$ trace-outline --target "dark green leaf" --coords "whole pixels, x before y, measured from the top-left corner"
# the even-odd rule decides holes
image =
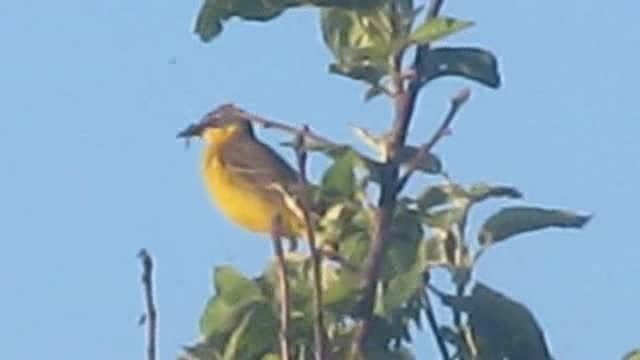
[[[579,215],[575,213],[563,210],[538,208],[534,207],[509,207],[501,210],[489,218],[482,227],[479,234],[479,243],[484,246],[504,240],[518,234],[552,227],[565,228],[581,228],[590,220],[591,216]]]
[[[189,346],[185,346],[184,349],[185,354],[179,356],[177,360],[223,360],[223,357],[219,350],[213,345],[207,342],[200,342],[196,344]]]
[[[383,94],[385,92],[383,87],[379,85],[372,85],[366,92],[364,96],[364,101],[367,102],[376,97],[379,95]]]
[[[409,37],[409,42],[419,44],[429,43],[438,40],[467,28],[473,25],[473,22],[446,17],[438,17],[429,19],[424,23],[415,29],[413,33]]]
[[[523,195],[519,190],[514,187],[499,185],[494,185],[483,183],[479,183],[471,186],[468,191],[469,196],[472,201],[476,202],[480,202],[486,200],[490,198],[498,198],[502,197],[514,199],[519,199],[523,197]]]
[[[442,76],[458,76],[473,80],[492,88],[498,88],[501,84],[501,80],[498,68],[498,63],[496,57],[490,52],[483,49],[467,47],[440,47],[429,50],[423,57],[422,66],[422,70],[425,76],[427,82]]]
[[[505,296],[481,283],[477,283],[472,292],[471,296],[465,297],[446,296],[442,299],[446,304],[458,310],[469,314],[469,321],[481,359],[488,359],[485,354],[492,354],[493,358],[526,359],[551,359],[545,340],[544,335],[531,312],[523,305]]]
[[[443,167],[442,162],[437,155],[430,153],[422,159],[418,165],[417,170],[430,174],[438,174],[442,173]],[[395,160],[400,164],[405,165],[410,162],[414,159],[418,151],[418,147],[409,145],[402,148],[398,153]]]

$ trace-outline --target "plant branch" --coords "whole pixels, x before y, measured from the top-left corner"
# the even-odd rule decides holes
[[[448,112],[440,126],[432,136],[429,141],[420,146],[414,157],[407,163],[408,167],[404,174],[399,180],[395,191],[399,195],[411,176],[419,167],[421,162],[426,155],[430,153],[437,143],[450,132],[450,127],[457,113],[461,107],[468,99],[470,95],[470,91],[468,88],[464,88],[453,97],[450,102],[450,107]]]
[[[141,318],[140,324],[146,323],[147,335],[147,343],[146,360],[156,360],[156,354],[157,318],[157,312],[153,295],[153,279],[152,275],[153,269],[153,260],[146,249],[141,249],[138,255],[142,265],[142,274],[141,279],[143,287],[145,301],[146,313]]]
[[[271,232],[271,235],[276,256],[277,259],[278,269],[280,300],[280,330],[279,334],[280,344],[280,354],[282,360],[290,360],[289,330],[290,318],[290,297],[289,284],[287,275],[286,266],[282,244],[282,218],[280,214],[273,217]]]
[[[399,52],[393,59],[394,68],[392,71],[395,90],[394,105],[394,118],[392,128],[392,139],[390,149],[390,155],[386,162],[385,170],[382,175],[381,188],[372,231],[371,245],[365,261],[361,279],[363,291],[363,298],[361,320],[356,330],[351,346],[351,355],[364,354],[365,345],[373,318],[373,311],[379,275],[386,248],[389,241],[389,231],[396,202],[398,175],[398,167],[395,163],[395,158],[406,142],[407,134],[421,85],[422,69],[420,61],[420,47],[416,52],[416,57],[413,66],[416,76],[410,80],[405,90],[402,78],[397,75],[402,73],[402,56],[404,52]],[[443,0],[432,0],[427,14],[427,18],[436,17],[442,5]]]
[[[303,145],[305,136],[308,136],[309,130],[308,126],[304,126],[301,131],[297,132],[295,144],[296,155],[299,173],[299,183],[301,187],[300,199],[305,225],[307,237],[312,258],[314,298],[314,326],[315,360],[325,360],[327,353],[323,310],[322,287],[322,257],[316,245],[315,233],[311,215],[311,208],[307,177],[306,173],[307,153]]]

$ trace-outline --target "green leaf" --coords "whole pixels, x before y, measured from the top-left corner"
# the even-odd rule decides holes
[[[214,337],[223,335],[235,327],[241,316],[244,311],[253,304],[265,301],[259,286],[253,281],[248,279],[231,267],[226,266],[216,268],[214,272],[214,278],[216,293],[208,302],[202,315],[200,321],[200,328],[201,334],[205,337]]]
[[[223,23],[234,17],[238,17],[245,20],[265,22],[273,19],[280,15],[287,9],[308,5],[313,5],[321,7],[339,7],[345,9],[369,9],[378,5],[382,0],[349,0],[347,1],[335,0],[224,0],[204,0],[197,17],[194,32],[199,35],[200,39],[205,42],[209,42],[223,31]]]
[[[427,156],[423,157],[417,167],[417,170],[430,174],[441,174],[443,170],[443,166],[442,162],[437,155],[430,153]],[[407,145],[400,150],[396,156],[395,160],[400,164],[405,165],[414,159],[418,151],[418,147],[410,145]]]
[[[323,195],[333,198],[351,198],[356,190],[356,180],[354,172],[354,164],[356,160],[353,154],[349,152],[337,158],[333,164],[326,170],[322,178],[322,186],[321,190]]]
[[[448,17],[438,17],[429,19],[421,25],[415,29],[408,39],[409,44],[419,44],[430,43],[448,36],[467,28],[475,24],[471,21],[460,20]]]
[[[245,277],[239,272],[232,267],[228,266],[221,266],[214,269],[214,281],[216,292],[223,299],[232,304],[237,304],[243,302],[250,302],[262,300],[264,299],[259,286],[253,281]]]
[[[261,358],[260,360],[281,360],[280,356],[276,354],[272,353],[269,353]]]
[[[501,185],[493,185],[485,183],[478,183],[471,186],[468,190],[468,194],[472,202],[479,202],[484,201],[490,198],[502,198],[519,199],[523,197],[523,195],[519,190],[514,187],[507,186]]]
[[[407,37],[415,16],[413,5],[411,0],[378,1],[378,6],[356,11],[343,7],[326,8],[321,10],[321,20],[323,39],[325,43],[334,55],[336,62],[329,67],[330,72],[365,82],[377,86],[382,78],[389,73],[391,61],[399,40]]]
[[[477,283],[474,287],[471,296],[462,297],[450,296],[444,296],[442,299],[445,304],[465,313],[469,314],[469,321],[474,335],[474,339],[481,359],[507,358],[512,359],[551,359],[542,330],[529,310],[523,305],[511,299],[481,283]],[[489,353],[493,357],[486,357]]]
[[[427,82],[443,76],[457,76],[466,78],[475,81],[492,88],[498,88],[501,84],[501,79],[498,68],[498,63],[496,57],[490,52],[484,49],[469,47],[440,47],[431,49],[423,56],[421,65],[423,73]]]
[[[277,340],[277,332],[272,331],[279,326],[278,320],[268,304],[262,304],[253,308],[249,311],[245,313],[240,323],[234,330],[226,343],[224,356],[224,360],[249,360],[258,358],[268,351]]]
[[[508,207],[491,216],[484,224],[481,229],[479,235],[479,243],[483,246],[487,246],[497,242],[502,241],[518,234],[539,230],[552,227],[563,228],[581,228],[590,220],[591,216],[581,215],[571,212],[563,210],[538,208],[534,207]]]
[[[427,212],[432,208],[451,203],[459,203],[460,206],[466,206],[468,202],[468,195],[464,188],[454,183],[446,183],[428,187],[423,193],[418,196],[417,201],[417,205],[422,212]]]
[[[222,355],[220,351],[215,345],[210,342],[206,341],[200,341],[193,345],[183,346],[184,354],[179,355],[178,360],[221,360],[223,359]]]
[[[337,273],[338,277],[328,283],[328,287],[324,295],[324,305],[334,312],[341,312],[341,315],[349,314],[355,302],[359,291],[359,280],[358,275],[347,270],[342,270]]]
[[[624,356],[622,360],[640,360],[640,349],[636,349],[634,350],[629,352]]]
[[[414,263],[409,270],[396,276],[390,280],[384,292],[384,308],[386,312],[392,312],[396,310],[402,305],[406,303],[411,297],[415,295],[418,290],[422,289],[423,285],[423,274],[427,267],[427,262],[426,253],[423,251],[417,251],[417,255]]]

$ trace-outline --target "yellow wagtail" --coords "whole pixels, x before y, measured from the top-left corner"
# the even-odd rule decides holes
[[[280,214],[282,221],[282,235],[290,241],[290,250],[297,248],[297,239],[304,236],[305,227],[302,215],[291,195],[299,188],[297,172],[271,148],[256,138],[252,124],[230,106],[223,106],[206,115],[200,122],[191,125],[178,134],[178,138],[200,137],[205,144],[201,162],[201,168],[206,188],[211,198],[225,216],[238,225],[250,231],[258,233],[267,233],[271,231],[274,215]]]

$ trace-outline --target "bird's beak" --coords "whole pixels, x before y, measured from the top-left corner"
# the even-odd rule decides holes
[[[177,134],[177,138],[183,138],[188,139],[192,137],[199,136],[201,135],[205,127],[202,123],[195,123],[197,124],[192,124]]]

